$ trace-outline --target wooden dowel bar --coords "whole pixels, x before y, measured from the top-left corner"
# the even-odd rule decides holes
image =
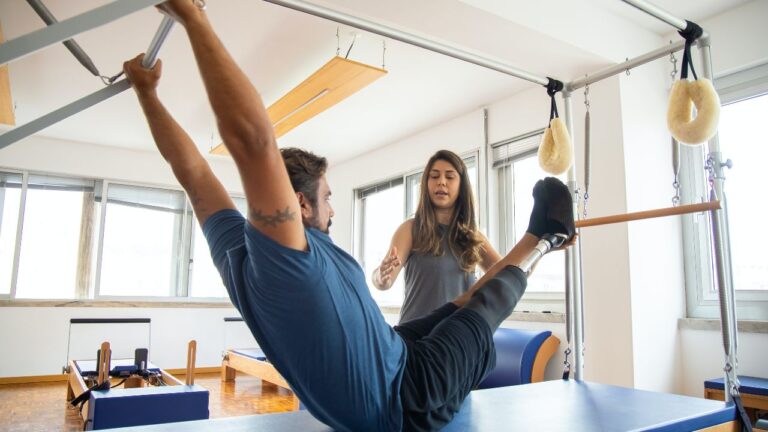
[[[580,228],[633,221],[637,220],[678,215],[717,210],[721,208],[720,201],[709,202],[694,204],[637,212],[608,216],[575,221],[575,227]]]
[[[189,343],[188,348],[187,368],[186,375],[186,385],[194,385],[194,374],[196,358],[196,341],[192,339]]]

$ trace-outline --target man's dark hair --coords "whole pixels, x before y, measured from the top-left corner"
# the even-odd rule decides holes
[[[296,148],[282,148],[281,153],[285,163],[292,186],[295,192],[301,192],[309,201],[313,207],[317,207],[317,192],[319,179],[325,174],[328,165],[326,158],[318,156],[311,152]]]

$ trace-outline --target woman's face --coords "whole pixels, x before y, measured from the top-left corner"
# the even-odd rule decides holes
[[[444,160],[438,160],[433,163],[428,174],[428,180],[427,184],[430,200],[435,208],[444,209],[453,209],[460,192],[461,178],[455,167],[450,163]]]

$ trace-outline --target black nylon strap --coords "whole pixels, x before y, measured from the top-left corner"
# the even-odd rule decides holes
[[[89,388],[71,401],[71,406],[77,406],[86,402],[89,398],[92,391],[101,390],[108,390],[111,388],[109,380],[106,380],[103,382],[95,385]]]
[[[745,432],[752,432],[753,428],[752,427],[751,421],[743,405],[740,395],[732,396],[735,404],[738,410],[742,425],[741,430]]]
[[[677,32],[686,40],[685,44],[680,79],[688,79],[688,70],[689,66],[694,79],[698,79],[697,75],[695,71],[691,56],[691,47],[694,42],[703,35],[703,29],[695,23],[686,20],[686,28]]]
[[[548,77],[548,83],[545,87],[547,88],[547,94],[551,97],[550,117],[550,121],[555,118],[559,117],[555,96],[557,92],[561,91],[565,87],[561,81]]]

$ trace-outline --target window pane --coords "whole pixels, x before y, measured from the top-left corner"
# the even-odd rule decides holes
[[[91,195],[94,189],[92,181],[38,176],[30,176],[26,197],[16,293],[16,298],[74,298],[77,279],[77,268],[80,246],[80,235],[83,216],[84,198]]]
[[[733,271],[734,287],[738,290],[755,290],[768,291],[768,261],[765,257],[764,247],[756,239],[760,220],[768,213],[768,202],[757,192],[762,182],[761,176],[768,153],[768,146],[762,132],[762,123],[768,116],[768,94],[728,105],[722,107],[719,129],[721,147],[724,154],[734,161],[734,169],[726,171],[727,180],[725,186],[728,202],[728,215]]]
[[[365,274],[369,280],[372,273],[379,265],[388,252],[392,236],[398,227],[403,222],[404,206],[404,193],[403,184],[371,194],[363,198],[363,234],[363,261]],[[402,274],[389,290],[381,291],[372,286],[370,288],[373,297],[380,306],[401,306],[403,299],[403,276]]]
[[[22,178],[21,174],[0,173],[0,295],[6,295],[10,293],[14,254],[16,242],[16,237],[21,194],[21,186]]]
[[[150,188],[144,188],[111,184],[109,187],[104,229],[102,260],[99,295],[126,296],[167,296],[174,295],[181,256],[180,244],[185,197],[181,192]]]
[[[501,234],[506,240],[504,250],[499,252],[505,255],[517,241],[525,234],[533,206],[533,198],[531,193],[536,182],[548,175],[538,166],[538,158],[534,155],[518,159],[508,164],[498,167],[499,173],[499,186],[502,190],[499,214]],[[564,251],[549,253],[546,258],[541,260],[537,266],[533,277],[529,280],[526,292],[564,292]],[[514,237],[507,232],[511,227]]]
[[[228,295],[221,278],[211,258],[208,245],[199,223],[195,222],[194,239],[192,255],[192,263],[189,293],[190,297],[216,297],[226,298]],[[233,198],[236,206],[243,215],[247,206],[245,199],[239,198]]]

